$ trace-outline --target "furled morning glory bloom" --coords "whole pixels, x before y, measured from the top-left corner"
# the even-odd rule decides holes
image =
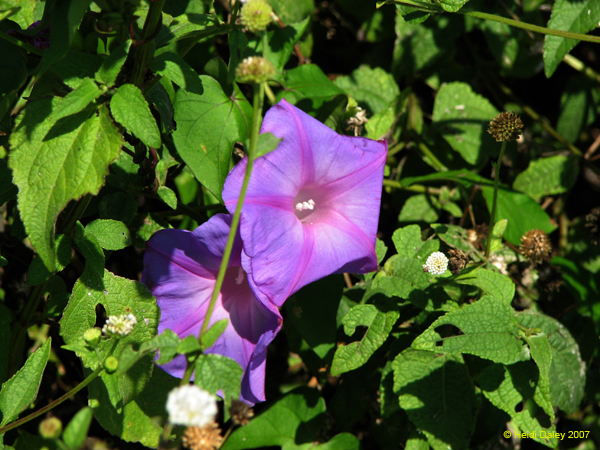
[[[366,273],[378,269],[375,248],[384,168],[387,152],[387,143],[359,137],[342,136],[287,102],[283,100],[268,111],[264,119],[261,132],[269,132],[282,139],[276,150],[256,160],[242,210],[240,231],[243,242],[242,265],[250,277],[250,285],[262,295],[261,300],[280,306],[292,294],[307,284],[330,274],[347,272]],[[248,161],[245,157],[227,176],[222,196],[230,213],[235,210]]]
[[[148,286],[156,298],[161,311],[158,333],[171,328],[181,339],[191,334],[198,336],[210,301],[230,227],[231,215],[218,214],[192,232],[172,229],[158,231],[148,242],[144,262],[142,281]],[[230,357],[240,364],[244,371],[241,394],[242,399],[250,403],[264,401],[264,383],[267,345],[272,341],[281,328],[282,318],[275,306],[258,302],[248,283],[248,278],[242,268],[240,258],[242,245],[238,233],[223,284],[209,325],[226,318],[230,321],[226,330],[206,352]],[[185,368],[185,357],[181,355],[161,367],[170,374],[182,378]]]

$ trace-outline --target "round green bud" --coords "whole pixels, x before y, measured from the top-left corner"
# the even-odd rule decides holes
[[[236,70],[236,76],[239,82],[244,83],[260,83],[265,82],[272,78],[275,74],[275,70],[270,61],[262,57],[250,57],[243,60],[238,66]]]
[[[271,15],[273,11],[272,8],[266,0],[249,0],[242,9],[241,14],[241,18],[242,22],[246,28],[253,33],[258,33],[264,31],[271,22]]]
[[[107,357],[104,363],[104,367],[107,373],[111,374],[115,372],[118,368],[119,362],[117,358],[112,356],[108,356],[110,357]]]
[[[86,345],[93,349],[95,349],[99,343],[102,337],[102,333],[100,329],[93,327],[95,328],[90,328],[84,332],[84,336],[83,337]]]
[[[39,433],[43,438],[50,439],[55,439],[59,438],[62,432],[62,423],[59,418],[53,417],[48,417],[40,422],[39,427]]]

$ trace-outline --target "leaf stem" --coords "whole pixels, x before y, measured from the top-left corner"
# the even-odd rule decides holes
[[[75,387],[60,397],[39,410],[27,416],[1,428],[0,429],[0,435],[25,423],[40,416],[41,415],[57,406],[70,398],[89,384],[104,370],[102,364],[91,373],[91,374]]]
[[[497,198],[499,182],[499,177],[502,161],[507,144],[507,142],[503,140],[497,163],[496,162],[495,169],[494,187],[493,196],[492,207],[491,211],[488,235],[486,248],[485,257],[488,258],[490,253],[493,231],[495,223],[497,203]]]
[[[151,1],[149,9],[142,32],[141,39],[138,47],[134,49],[134,65],[131,76],[130,82],[141,89],[143,88],[145,75],[154,52],[154,44],[151,42],[153,37],[162,25],[162,11],[166,0],[159,0],[155,1]]]
[[[438,195],[441,193],[441,189],[437,188],[420,185],[416,184],[408,185],[403,185],[401,182],[393,180],[385,179],[383,181],[383,185],[394,188],[399,189],[420,193],[424,193],[432,195]]]

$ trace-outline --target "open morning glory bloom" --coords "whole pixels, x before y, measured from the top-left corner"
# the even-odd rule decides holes
[[[231,216],[219,213],[192,232],[172,229],[160,230],[148,242],[145,255],[142,281],[148,286],[156,298],[161,311],[158,333],[171,328],[181,339],[191,334],[198,336],[210,301],[230,228]],[[248,278],[242,268],[240,259],[242,244],[238,233],[220,294],[210,321],[210,325],[224,318],[229,320],[226,330],[206,352],[227,356],[239,363],[244,370],[241,393],[242,399],[250,403],[265,401],[264,384],[267,346],[281,329],[282,319],[276,306],[261,303],[255,297],[248,283]],[[161,367],[168,373],[181,378],[185,370],[185,357],[181,355]]]
[[[240,231],[243,242],[242,264],[250,278],[250,284],[261,300],[279,306],[292,294],[305,285],[330,274],[347,272],[364,273],[378,269],[375,249],[384,167],[387,154],[387,143],[359,137],[342,136],[287,102],[283,100],[267,111],[260,132],[269,132],[282,139],[276,150],[256,160],[242,210]],[[247,163],[245,158],[235,166],[226,179],[222,195],[228,211],[235,211]]]

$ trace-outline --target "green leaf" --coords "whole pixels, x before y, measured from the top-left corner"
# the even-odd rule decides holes
[[[393,256],[386,264],[385,271],[380,271],[375,277],[372,288],[384,293],[390,297],[397,297],[408,300],[416,306],[422,308],[426,308],[428,303],[424,290],[430,286],[430,281],[431,276],[423,271],[423,264],[426,259],[408,258],[399,257],[392,260]],[[390,266],[392,268],[391,273],[387,273]],[[440,244],[436,241],[427,241],[429,242]]]
[[[542,407],[553,423],[555,416],[553,407],[550,396],[550,387],[549,372],[553,355],[551,347],[546,336],[543,332],[532,336],[525,336],[524,338],[528,345],[531,353],[531,356],[538,368],[539,376],[534,397],[535,402]]]
[[[177,129],[173,134],[173,139],[180,156],[193,172],[197,179],[220,200],[223,184],[229,170],[230,157],[234,142],[240,141],[244,142],[247,137],[247,121],[251,116],[250,105],[236,86],[232,98],[226,96],[217,81],[207,76],[200,76],[205,91],[200,95],[181,89],[177,92],[177,99],[174,106]]]
[[[456,280],[458,283],[476,286],[480,288],[487,293],[508,305],[510,304],[514,296],[515,289],[515,285],[508,276],[499,273],[495,271],[482,268],[479,268],[465,275],[460,277]]]
[[[55,246],[55,262],[57,271],[61,271],[70,263],[72,248],[71,250],[72,241],[70,237],[61,234],[56,237]],[[40,285],[52,276],[40,258],[35,258],[30,265],[27,276],[27,283],[32,286],[36,286]]]
[[[353,335],[357,326],[366,326],[367,330],[361,340],[347,345],[340,346],[335,353],[331,368],[331,375],[336,376],[355,369],[365,364],[372,355],[387,339],[394,325],[399,317],[399,312],[395,309],[388,309],[381,306],[377,307],[371,304],[358,305],[350,309],[343,320],[344,330],[349,337]]]
[[[287,314],[285,322],[294,327],[309,346],[320,358],[328,363],[331,362],[336,345],[337,326],[336,321],[337,313],[343,289],[342,275],[334,275],[314,282],[304,287],[283,304]]]
[[[288,101],[306,112],[314,114],[319,110],[324,103],[332,99],[339,94],[343,94],[343,91],[334,84],[323,72],[318,66],[311,64],[306,64],[287,71],[285,78],[288,87],[278,95],[277,100],[284,98]]]
[[[81,112],[84,109],[94,100],[104,93],[104,91],[100,89],[92,79],[88,78],[84,78],[79,86],[69,93],[64,98],[53,112],[52,117],[55,121],[67,116]]]
[[[423,433],[434,450],[466,449],[474,430],[479,403],[467,369],[460,355],[440,355],[435,352],[430,352],[408,349],[397,355],[392,364],[394,375],[394,392],[398,395],[400,407],[405,410],[409,418]]]
[[[127,225],[132,221],[136,214],[138,206],[136,201],[131,195],[124,192],[114,192],[103,197],[98,206],[98,210],[99,214],[102,219],[111,219],[121,221]]]
[[[494,406],[508,413],[519,432],[528,434],[530,438],[552,448],[556,448],[557,440],[554,436],[556,429],[553,423],[550,428],[543,427],[537,418],[532,416],[528,408],[519,406],[527,399],[536,398],[536,392],[539,386],[539,373],[533,361],[524,361],[506,366],[495,364],[487,367],[477,374],[476,380],[484,395]]]
[[[177,196],[173,190],[166,186],[160,186],[157,191],[157,193],[162,200],[170,207],[173,209],[177,209]]]
[[[600,19],[600,4],[595,0],[583,0],[579,1],[565,0],[556,0],[552,8],[552,15],[547,25],[550,29],[580,33],[584,34],[596,28]],[[572,39],[567,39],[554,36],[546,35],[544,42],[544,50],[543,54],[544,62],[544,66],[546,77],[551,77],[564,57],[579,41]]]
[[[10,423],[17,419],[20,413],[26,409],[28,405],[34,401],[37,395],[40,385],[41,379],[49,357],[51,348],[51,338],[48,338],[44,344],[28,357],[23,367],[10,378],[9,380],[2,384],[0,391],[0,409],[2,416],[1,427]]]
[[[517,319],[522,326],[532,329],[537,328],[541,329],[547,337],[550,346],[552,350],[552,360],[549,371],[550,389],[550,397],[553,405],[557,406],[568,414],[572,414],[577,410],[584,393],[586,375],[585,364],[582,360],[578,344],[564,325],[553,318],[545,315],[528,311],[518,314]],[[545,369],[540,366],[540,373]]]
[[[365,125],[369,138],[375,140],[382,139],[388,132],[396,120],[395,107],[392,105],[373,115]]]
[[[491,296],[485,296],[474,303],[464,306],[460,309],[444,315],[432,323],[429,328],[414,340],[412,347],[416,349],[448,354],[467,353],[504,364],[511,364],[521,359],[522,343],[518,338],[518,329],[513,309],[510,305]],[[437,329],[443,325],[453,325],[459,329],[461,333],[447,336],[446,333],[440,334]]]
[[[421,237],[421,228],[417,225],[410,225],[402,228],[398,228],[391,237],[399,257],[410,258],[414,257],[423,244]]]
[[[578,140],[584,127],[592,124],[596,118],[598,107],[600,104],[600,93],[592,80],[583,75],[576,75],[569,77],[566,85],[563,89],[560,101],[560,112],[556,126],[557,132],[566,138],[569,142],[574,143]]]
[[[94,79],[96,73],[103,64],[103,58],[99,55],[77,52],[69,52],[63,59],[53,66],[52,71],[58,75],[66,85],[74,89],[81,84],[82,80],[86,78]]]
[[[154,298],[144,285],[138,282],[118,277],[107,271],[103,272],[103,278],[90,277],[87,267],[83,275],[76,283],[60,323],[60,333],[67,344],[77,344],[84,345],[83,334],[89,328],[94,326],[97,320],[95,307],[100,303],[106,311],[107,316],[133,314],[137,320],[132,332],[126,337],[119,339],[113,354],[119,355],[124,348],[130,345],[140,345],[156,336],[158,320],[158,309]],[[152,355],[149,355],[121,376],[115,373],[109,374],[102,372],[101,377],[107,389],[107,394],[112,405],[119,409],[134,399],[142,390],[150,377],[153,365]],[[98,347],[99,354],[107,354],[117,338],[102,340]],[[85,367],[96,369],[99,363],[96,357],[90,358],[82,355],[82,360]]]
[[[217,340],[222,334],[225,330],[229,322],[227,318],[216,321],[205,333],[202,337],[202,348],[207,349],[211,347]]]
[[[504,234],[505,239],[514,245],[520,245],[522,236],[532,229],[539,229],[547,233],[551,233],[556,227],[551,221],[547,213],[543,210],[539,204],[526,195],[500,187],[498,190],[496,220],[507,219],[508,221],[506,230]],[[493,187],[481,186],[481,190],[490,211],[492,206],[493,196]]]
[[[92,409],[88,407],[85,407],[79,410],[66,427],[62,436],[64,443],[71,449],[79,449],[83,444],[87,436],[87,433],[93,417]]]
[[[370,115],[376,114],[384,111],[391,104],[395,102],[400,94],[400,90],[392,75],[388,73],[380,67],[371,68],[365,65],[361,65],[358,69],[354,70],[350,76],[342,76],[335,79],[334,83],[346,93],[367,109]]]
[[[283,139],[278,138],[270,132],[259,134],[258,140],[255,157],[257,158],[265,155],[276,149],[278,145]]]
[[[438,213],[440,206],[439,201],[435,197],[425,194],[417,194],[408,198],[408,199],[404,204],[399,215],[398,220],[400,222],[424,222],[428,223],[435,222],[439,217]]]
[[[132,41],[129,40],[124,42],[112,51],[108,58],[105,59],[95,76],[96,81],[109,87],[115,85],[118,76],[128,56]]]
[[[155,84],[152,88],[146,95],[146,99],[158,110],[165,133],[170,134],[175,128],[173,120],[174,111],[170,95],[162,84],[169,83],[170,85],[170,81],[161,78],[161,82]]]
[[[197,10],[186,14],[182,14],[176,17],[174,17],[168,25],[168,30],[166,33],[164,25],[155,41],[156,41],[156,48],[160,48],[194,35],[195,32],[203,30],[213,23],[214,17],[208,14],[199,14]]]
[[[56,123],[47,117],[56,106],[57,100],[43,98],[30,103],[18,120],[16,131],[10,136],[12,149],[9,164],[13,171],[14,182],[19,188],[18,200],[20,213],[31,241],[49,271],[55,271],[53,229],[55,220],[59,213],[71,199],[76,199],[88,193],[96,194],[104,183],[104,177],[108,172],[108,164],[118,156],[122,141],[121,135],[113,124],[105,107],[101,107],[96,115],[86,111],[67,117]],[[52,128],[53,133],[47,133]]]
[[[488,134],[486,130],[490,121],[498,115],[498,110],[485,98],[474,92],[468,84],[460,82],[455,82],[442,85],[435,99],[433,114],[433,122],[442,135],[455,151],[459,153],[467,163],[474,165],[479,164],[488,157],[496,154],[499,150],[498,145]]]
[[[11,20],[15,22],[24,30],[34,22],[34,12],[37,2],[33,0],[1,0],[1,8],[7,10],[9,9],[18,10],[10,16]]]
[[[192,354],[200,352],[202,349],[202,347],[198,341],[197,337],[193,335],[189,335],[181,340],[176,350],[178,354]]]
[[[12,181],[12,172],[9,168],[6,160],[1,158],[0,163],[0,205],[4,205],[8,201],[13,200],[17,198],[18,190],[17,186],[14,185]]]
[[[100,424],[110,433],[117,436],[126,441],[131,442],[139,441],[144,446],[154,448],[158,446],[163,430],[157,423],[165,423],[167,419],[165,409],[168,393],[174,388],[178,386],[181,380],[171,377],[161,370],[155,370],[149,382],[137,398],[119,409],[112,405],[105,385],[97,379],[88,385],[89,395],[89,405],[93,408],[94,415]]]
[[[539,159],[531,162],[526,170],[518,174],[513,184],[513,188],[526,194],[538,202],[543,196],[563,193],[572,188],[575,183],[579,171],[577,158],[573,156],[561,155],[553,156]]]
[[[181,56],[174,52],[164,52],[155,56],[150,65],[150,69],[159,74],[164,76],[185,90],[194,94],[202,95],[204,88],[201,80],[189,64],[185,62]]]
[[[292,23],[282,28],[278,28],[273,31],[268,33],[268,46],[264,55],[274,66],[277,71],[281,72],[292,54],[294,47],[299,40],[305,33],[310,23],[309,17],[306,17],[297,23]]]
[[[468,239],[467,229],[454,225],[438,224],[431,224],[431,227],[440,239],[451,247],[455,247],[465,252],[469,252],[474,249]]]
[[[195,377],[195,384],[207,391],[215,395],[221,389],[226,405],[230,405],[232,399],[238,399],[240,395],[241,383],[242,376],[244,372],[240,365],[232,359],[218,354],[201,354],[196,362]]]
[[[131,245],[131,239],[129,230],[123,222],[109,219],[97,219],[89,223],[85,228],[85,234],[88,235],[94,236],[101,247],[108,250],[119,250]]]
[[[75,229],[75,243],[85,258],[86,263],[84,275],[89,279],[93,278],[97,281],[102,279],[104,274],[104,269],[105,257],[102,249],[96,238],[92,235],[85,235],[85,231],[80,223],[78,221]],[[92,282],[90,281],[88,285]]]
[[[177,348],[181,341],[178,337],[172,330],[167,329],[162,333],[154,337],[150,340],[145,342],[136,350],[130,345],[124,348],[119,357],[119,365],[115,375],[119,377],[123,375],[141,359],[148,355],[154,355],[157,350],[159,351],[159,357],[156,362],[159,364],[164,364],[172,360],[177,354]]]
[[[118,88],[117,92],[112,97],[110,103],[110,108],[114,118],[118,122],[142,141],[145,145],[158,149],[162,144],[159,130],[148,104],[141,91],[137,87],[132,84],[124,84]]]
[[[319,394],[317,390],[304,387],[294,389],[251,420],[249,424],[234,431],[223,446],[223,450],[242,450],[254,448],[273,446],[281,446],[282,450],[305,449],[303,445],[308,443],[312,446],[321,423],[326,409],[324,400]]]
[[[492,241],[490,247],[490,254],[496,252],[502,248],[502,237],[507,225],[508,221],[505,219],[501,219],[495,223],[491,236]]]

